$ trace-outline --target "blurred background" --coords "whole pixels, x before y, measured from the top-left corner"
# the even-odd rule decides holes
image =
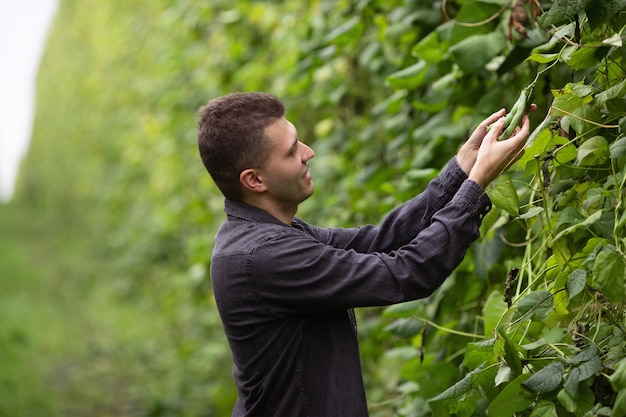
[[[202,167],[196,148],[196,111],[210,99],[233,91],[265,91],[281,97],[302,139],[317,152],[310,166],[317,187],[313,197],[301,205],[299,216],[323,226],[352,226],[379,221],[391,208],[416,194],[437,174],[482,119],[502,107],[510,107],[524,87],[531,85],[539,109],[532,117],[533,127],[545,119],[555,94],[572,94],[579,101],[564,109],[570,114],[593,100],[564,88],[571,84],[594,85],[594,92],[607,91],[599,108],[574,116],[566,126],[544,125],[545,146],[532,152],[544,155],[555,131],[570,145],[607,131],[607,145],[623,138],[624,92],[620,34],[624,26],[623,3],[614,0],[598,15],[579,21],[585,10],[554,11],[538,24],[542,9],[560,2],[501,0],[311,0],[210,0],[33,0],[17,2],[1,0],[0,202],[0,417],[157,416],[229,416],[235,399],[229,352],[214,304],[208,272],[214,233],[223,218],[223,199]],[[516,218],[533,204],[531,186],[517,197],[498,201],[498,209],[462,265],[431,299],[389,309],[359,310],[359,337],[371,416],[429,416],[428,401],[463,377],[462,363],[467,344],[490,336],[482,323],[489,294],[502,294],[508,270],[523,264],[526,271],[541,271],[553,252],[543,243],[532,257],[524,246],[506,244],[553,233],[538,217]],[[593,203],[583,204],[586,187],[577,187],[578,197],[560,200],[585,214],[621,190],[612,179],[623,167],[623,154],[614,146],[610,158],[594,160],[597,185]],[[512,177],[519,188],[540,176],[533,156]],[[595,54],[562,55],[563,47],[593,42]],[[574,39],[575,19],[585,36],[569,42],[551,36],[559,27],[563,38]],[[591,180],[556,169],[551,173],[587,184]],[[476,390],[474,405],[477,415],[485,412],[486,402]],[[567,330],[569,318],[550,322]],[[538,339],[545,324],[534,323]],[[612,223],[618,237],[624,226]]]

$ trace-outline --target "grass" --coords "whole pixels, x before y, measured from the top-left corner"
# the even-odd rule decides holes
[[[34,257],[38,251],[31,251],[32,245],[26,243],[29,232],[23,228],[23,219],[19,218],[8,206],[2,206],[0,212],[0,296],[0,377],[0,416],[26,416],[51,415],[55,407],[54,389],[49,385],[54,382],[47,378],[52,373],[51,364],[45,359],[54,356],[59,344],[69,329],[61,325],[65,320],[63,311],[52,307],[57,303],[50,300],[55,298],[56,289],[53,293],[43,278],[47,266]]]
[[[174,369],[176,358],[169,344],[164,323],[149,302],[123,303],[94,271],[85,243],[63,233],[47,231],[39,221],[27,218],[8,204],[0,208],[0,417],[117,416],[165,415],[165,411],[176,407],[166,401],[168,378],[160,378]]]

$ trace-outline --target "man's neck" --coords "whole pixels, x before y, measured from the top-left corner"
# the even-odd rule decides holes
[[[265,199],[244,199],[244,203],[263,210],[287,225],[291,225],[293,219],[297,211],[297,207],[288,207],[278,204],[273,201],[269,201]]]

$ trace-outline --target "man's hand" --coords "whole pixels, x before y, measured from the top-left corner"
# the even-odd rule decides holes
[[[466,141],[457,154],[457,161],[461,169],[468,175],[475,164],[478,151],[487,133],[490,126],[505,115],[505,110],[504,108],[494,113],[481,122],[477,128],[473,132],[469,139]]]
[[[497,140],[503,131],[504,118],[500,117],[491,127],[488,133],[484,136],[476,155],[476,160],[468,176],[472,180],[476,182],[484,188],[501,174],[518,159],[523,155],[523,149],[530,132],[530,124],[527,114],[522,119],[521,126],[516,128],[513,134],[510,138],[503,140]],[[531,111],[535,110],[537,106],[533,105]],[[500,114],[500,112],[494,114]]]

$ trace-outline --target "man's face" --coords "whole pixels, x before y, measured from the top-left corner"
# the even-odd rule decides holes
[[[272,143],[268,164],[260,171],[267,188],[268,193],[277,204],[284,207],[294,207],[312,195],[314,186],[308,167],[308,162],[314,155],[313,149],[298,140],[297,131],[294,125],[282,117],[264,129],[265,134]]]

